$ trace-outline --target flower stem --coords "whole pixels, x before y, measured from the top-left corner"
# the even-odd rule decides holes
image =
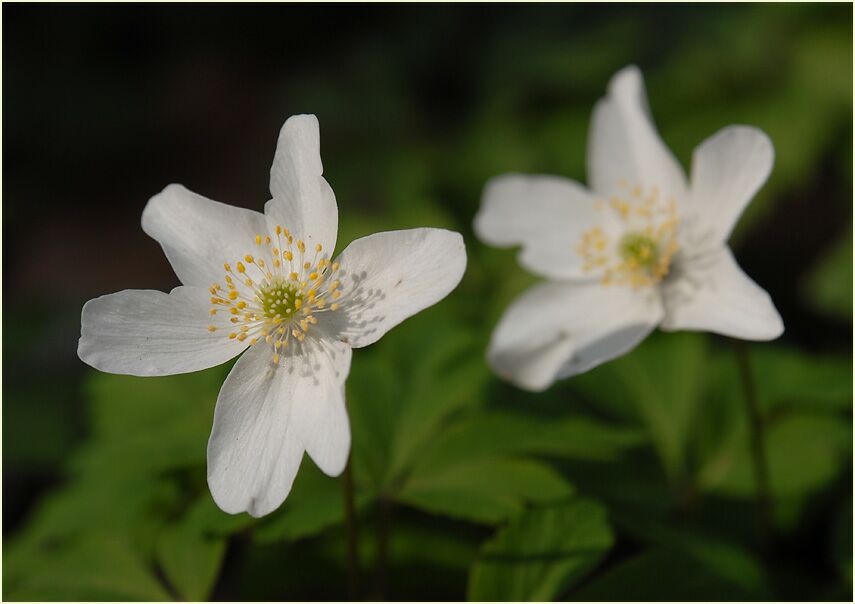
[[[387,580],[388,549],[391,518],[391,513],[392,503],[387,497],[382,496],[378,499],[377,506],[377,554],[375,570],[375,597],[378,601],[382,601],[386,600]]]
[[[353,602],[359,598],[359,568],[357,544],[357,531],[355,515],[355,504],[353,480],[352,475],[351,462],[349,459],[342,478],[345,519],[345,525],[347,541],[348,599]]]
[[[770,528],[770,507],[771,501],[768,478],[768,467],[766,457],[764,423],[759,406],[756,394],[756,388],[751,367],[747,344],[740,340],[735,340],[735,348],[749,423],[750,446],[756,489],[756,495],[758,536],[761,548],[765,548],[768,544]]]

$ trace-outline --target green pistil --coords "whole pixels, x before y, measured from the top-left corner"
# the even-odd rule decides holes
[[[653,268],[656,264],[658,260],[658,242],[648,235],[641,233],[627,233],[621,240],[619,246],[621,257],[626,261],[631,261],[644,268]]]
[[[304,298],[301,294],[297,283],[281,277],[276,277],[259,287],[258,293],[265,318],[272,320],[276,318],[285,319],[295,316],[304,303]]]

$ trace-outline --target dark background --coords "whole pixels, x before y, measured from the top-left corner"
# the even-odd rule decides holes
[[[340,245],[374,230],[429,225],[448,226],[464,232],[470,252],[470,270],[460,290],[461,316],[485,337],[509,295],[496,293],[484,314],[478,315],[480,300],[494,296],[489,284],[515,268],[510,254],[481,250],[470,229],[485,179],[509,170],[564,174],[583,181],[585,137],[590,110],[614,71],[631,62],[644,70],[654,115],[665,139],[687,167],[693,146],[729,123],[753,123],[771,134],[778,155],[772,179],[741,222],[732,242],[741,266],[771,294],[787,325],[781,344],[807,355],[822,354],[851,359],[852,89],[851,6],[845,5],[279,5],[8,5],[3,5],[3,348],[3,538],[21,532],[38,501],[66,481],[66,459],[91,433],[82,382],[91,372],[76,356],[80,308],[91,297],[128,288],[171,289],[177,282],[158,245],[141,231],[138,220],[148,198],[175,181],[210,198],[259,210],[267,198],[268,172],[280,126],[289,115],[308,111],[319,116],[326,177],[335,189],[342,218]],[[829,540],[813,525],[782,537],[794,559],[808,561]],[[835,572],[819,564],[800,597],[811,599],[825,594]],[[449,584],[436,585],[436,593],[401,592],[401,598],[463,597],[453,573]],[[851,493],[851,481],[843,480],[822,496],[832,502]],[[243,550],[237,545],[226,560],[226,576],[237,575]],[[312,596],[300,589],[261,591],[246,597]],[[493,385],[484,396],[524,398],[510,387]],[[244,597],[227,578],[213,597]],[[816,268],[833,257],[837,262],[820,286]],[[498,272],[476,267],[483,255],[489,266],[508,265]]]

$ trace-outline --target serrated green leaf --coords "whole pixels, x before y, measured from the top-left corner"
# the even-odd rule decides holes
[[[593,569],[612,546],[613,536],[603,508],[592,501],[579,499],[564,505],[533,510],[513,521],[483,546],[478,559],[470,570],[468,599],[478,601],[539,601],[555,599]]]

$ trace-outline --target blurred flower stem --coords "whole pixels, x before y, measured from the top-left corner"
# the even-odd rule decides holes
[[[752,462],[756,488],[756,496],[758,523],[758,538],[760,546],[765,549],[768,544],[770,527],[770,495],[766,455],[764,421],[759,407],[747,343],[742,340],[733,340],[743,389],[743,397],[749,422],[749,433]]]
[[[375,597],[378,601],[382,601],[386,600],[387,580],[388,549],[391,518],[392,501],[387,497],[382,495],[377,502],[377,554],[375,570]]]
[[[355,515],[355,503],[352,473],[352,463],[349,459],[344,471],[342,484],[343,492],[347,546],[348,590],[349,600],[356,601],[359,597],[359,570],[357,540],[357,531]]]

